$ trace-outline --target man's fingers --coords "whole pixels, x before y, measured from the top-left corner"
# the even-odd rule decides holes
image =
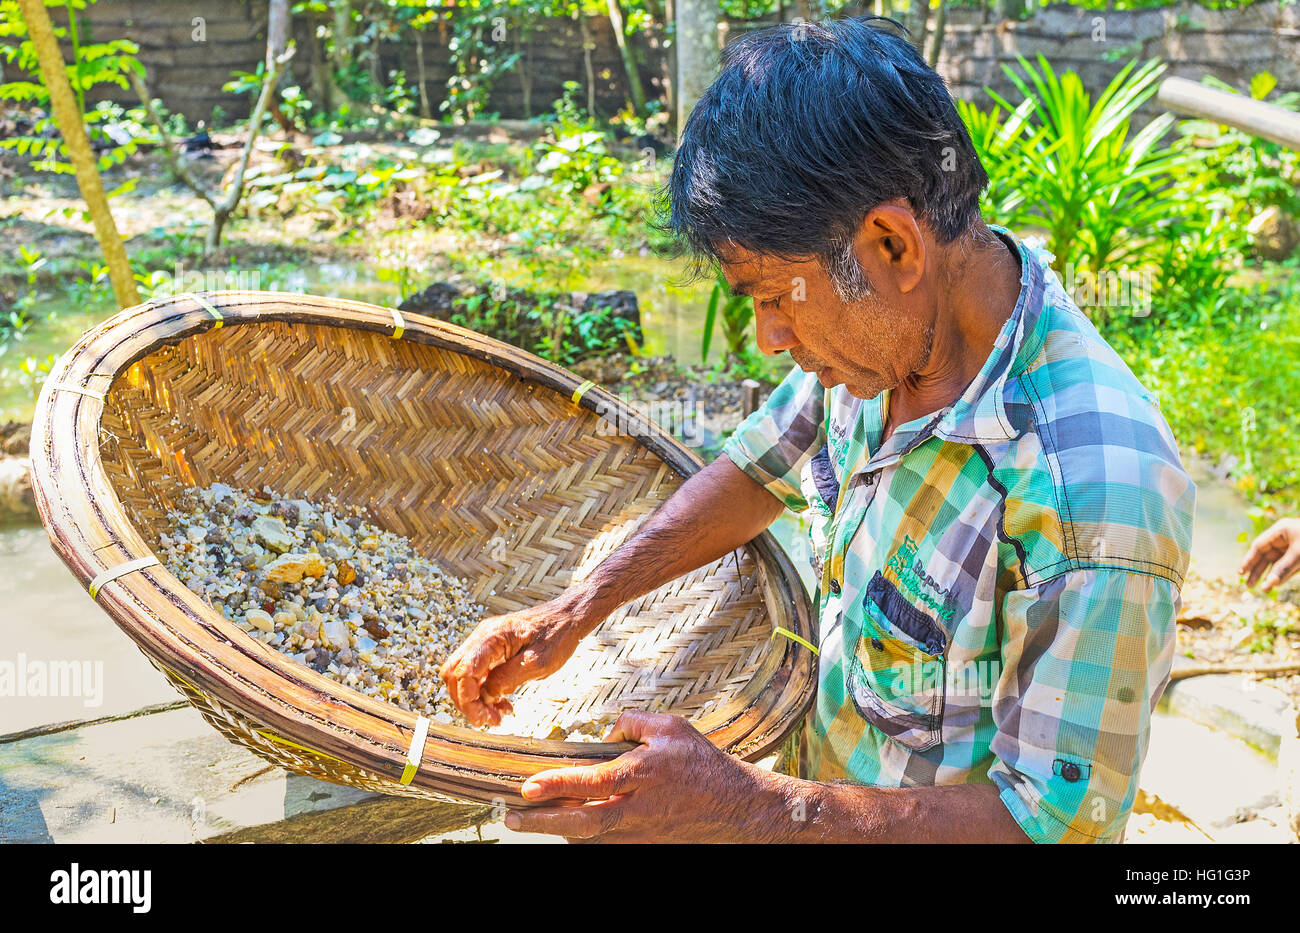
[[[449,698],[464,712],[468,713],[469,708],[480,700],[480,687],[492,668],[506,660],[511,652],[506,638],[495,630],[477,639],[473,634],[463,647],[459,658],[453,658],[443,676],[448,688]]]
[[[514,831],[552,834],[578,839],[590,839],[617,828],[622,818],[621,797],[607,800],[588,801],[574,807],[554,807],[512,811],[506,817],[506,826]]]
[[[602,799],[629,792],[636,787],[636,770],[644,754],[639,748],[610,761],[594,765],[571,767],[540,772],[527,780],[521,788],[521,796],[530,801],[551,800],[558,798],[575,798]]]
[[[491,694],[497,697],[505,697],[512,693],[525,683],[541,676],[541,658],[534,649],[526,649],[506,659],[491,670],[483,684],[481,692]]]
[[[1283,583],[1300,569],[1300,541],[1296,541],[1283,556],[1274,563],[1269,577],[1264,586],[1265,591],[1279,586]]]
[[[669,714],[638,711],[629,711],[622,714],[605,738],[606,742],[627,741],[641,743],[648,742],[650,738],[667,733],[680,727],[683,720],[678,716]]]

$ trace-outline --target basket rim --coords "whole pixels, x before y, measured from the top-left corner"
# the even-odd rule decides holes
[[[350,328],[428,345],[474,358],[562,395],[593,412],[627,418],[635,440],[685,479],[704,466],[696,453],[610,392],[557,365],[501,341],[431,317],[352,300],[278,292],[224,290],[174,295],[124,309],[88,330],[53,366],[39,396],[32,429],[31,472],[35,502],[54,551],[85,587],[104,569],[154,553],[129,517],[103,467],[99,441],[104,400],[121,375],[135,362],[162,348],[222,326],[253,326],[274,322]],[[243,716],[304,749],[380,777],[402,793],[417,790],[484,802],[507,798],[519,805],[518,786],[540,770],[607,760],[635,747],[632,743],[571,742],[487,733],[431,720],[419,767],[409,785],[399,783],[419,715],[362,693],[296,663],[277,650],[250,637],[158,564],[112,580],[99,589],[97,603],[155,664],[202,695],[213,694]],[[749,761],[764,757],[777,747],[810,709],[816,688],[816,657],[791,639],[782,639],[748,686],[721,711],[730,715],[705,734],[713,744]],[[754,560],[770,619],[815,644],[812,604],[789,559],[767,530],[744,546]],[[342,716],[348,726],[341,730],[325,713]]]

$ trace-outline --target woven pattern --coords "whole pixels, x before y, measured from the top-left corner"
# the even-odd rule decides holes
[[[39,406],[38,429],[55,437],[33,459],[39,505],[58,553],[80,577],[158,548],[166,517],[185,487],[216,482],[323,502],[328,495],[365,508],[372,522],[404,536],[445,571],[464,577],[491,615],[518,610],[552,598],[607,557],[682,483],[682,476],[641,438],[611,435],[608,421],[569,398],[574,377],[518,351],[450,326],[411,318],[402,339],[391,339],[391,312],[358,303],[259,293],[214,293],[225,319],[220,328],[182,296],[165,307],[130,309],[88,335],[61,361],[52,380],[104,386],[96,377],[113,377],[103,403],[45,393]],[[539,769],[610,755],[584,743],[528,742],[435,727],[415,781],[398,784],[413,728],[411,715],[294,666],[220,618],[164,571],[156,568],[114,580],[100,600],[174,686],[224,735],[294,772],[377,791],[441,799],[512,800],[520,780]],[[625,708],[678,712],[737,755],[773,748],[807,706],[813,665],[771,631],[808,625],[803,593],[788,563],[777,570],[770,545],[740,549],[620,608],[586,639],[562,671],[521,690],[500,732],[545,739],[553,726],[611,722]],[[78,437],[97,437],[98,463],[63,468]],[[71,420],[81,425],[65,440],[56,435]],[[96,414],[87,433],[83,404]]]
[[[500,369],[448,351],[335,328],[271,324],[256,328],[221,328],[161,350],[134,365],[108,395],[101,455],[119,497],[152,544],[167,527],[164,515],[185,485],[217,482],[316,499],[328,492],[366,506],[377,523],[406,536],[445,570],[471,579],[473,597],[497,615],[551,599],[606,558],[681,482],[675,473],[631,438],[598,435],[599,417],[547,391],[523,391]],[[748,683],[770,645],[770,629],[749,556],[703,567],[616,611],[583,644],[561,673],[519,691],[516,715],[501,729],[544,738],[551,724],[610,719],[625,709],[650,709],[692,716],[730,699]]]

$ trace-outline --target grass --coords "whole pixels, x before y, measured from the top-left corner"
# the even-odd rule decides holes
[[[1300,276],[1292,266],[1277,266],[1277,284],[1230,285],[1230,310],[1206,324],[1183,324],[1154,321],[1135,327],[1121,323],[1104,329],[1107,338],[1148,388],[1159,396],[1161,408],[1184,452],[1203,455],[1230,467],[1231,480],[1259,509],[1258,521],[1300,512],[1300,410],[1295,403],[1300,397]]]

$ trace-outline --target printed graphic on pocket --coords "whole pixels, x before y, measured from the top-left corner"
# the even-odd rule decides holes
[[[936,623],[904,599],[889,581],[877,572],[867,587],[863,601],[860,631],[844,644],[854,646],[850,662],[846,667],[846,687],[860,715],[892,740],[913,751],[926,751],[941,742],[946,674],[946,636]],[[912,641],[936,650],[926,650]],[[850,634],[846,618],[846,637]]]

